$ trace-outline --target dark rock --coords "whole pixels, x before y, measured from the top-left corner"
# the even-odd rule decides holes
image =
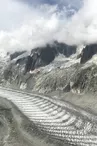
[[[33,61],[33,59],[30,55],[29,57],[28,55],[27,60],[25,67],[25,72],[27,72],[31,70],[31,68]]]
[[[57,52],[62,54],[66,56],[66,57],[70,57],[71,55],[76,53],[76,48],[78,47],[74,46],[72,46],[62,43],[58,43],[56,40],[55,45],[55,46],[57,50]]]
[[[81,55],[81,59],[80,63],[82,64],[85,63],[92,58],[93,55],[97,54],[97,44],[90,44],[92,45],[87,45],[83,50]]]
[[[4,72],[4,79],[7,80],[12,77],[12,71],[8,69],[7,68]]]
[[[35,70],[33,69],[44,66],[49,64],[54,60],[56,56],[60,53],[66,56],[67,57],[68,57],[73,54],[76,53],[76,46],[69,46],[63,43],[54,42],[54,43],[50,45],[48,44],[44,47],[37,48],[32,50],[31,52],[31,56],[28,57],[27,62],[25,68],[25,72],[27,72],[31,70]]]
[[[18,52],[20,51],[14,53],[10,55],[11,63],[15,64],[16,65],[18,64],[20,66],[25,66],[25,69],[24,74],[30,71],[31,70],[33,70],[40,67],[45,66],[51,63],[55,58],[57,56],[61,53],[62,54],[67,57],[71,56],[72,54],[76,53],[76,46],[69,46],[63,43],[59,43],[56,41],[55,41],[51,44],[47,44],[46,46],[42,47],[38,47],[34,49],[31,50],[31,54],[29,56],[26,51],[22,51]]]
[[[70,92],[71,89],[70,84],[68,84],[64,87],[63,91],[66,92]]]
[[[14,64],[18,64],[22,65],[26,63],[27,62],[27,58],[29,57],[22,57],[24,58],[17,59],[16,63]]]
[[[20,55],[26,52],[27,51],[18,51],[12,54],[10,54],[10,59],[12,60],[19,56]]]
[[[77,55],[77,59],[81,58],[82,57],[82,53],[81,53]]]
[[[45,62],[47,64],[48,64],[54,60],[56,54],[55,49],[50,48],[48,47],[47,49],[43,49],[40,54],[40,56],[44,63]]]

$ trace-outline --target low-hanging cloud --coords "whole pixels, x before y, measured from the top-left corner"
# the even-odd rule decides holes
[[[0,49],[6,51],[6,52],[11,51],[13,52],[17,50],[27,50],[29,51],[34,48],[37,47],[45,45],[47,43],[51,43],[55,40],[66,43],[71,45],[74,44],[78,45],[90,43],[93,43],[97,41],[97,17],[96,19],[97,13],[97,0],[84,0],[83,2],[83,6],[78,10],[80,11],[76,11],[76,9],[70,5],[68,5],[69,9],[69,13],[72,14],[71,17],[67,17],[67,13],[68,9],[66,7],[66,2],[60,11],[59,8],[59,3],[53,4],[53,5],[45,3],[40,4],[35,7],[33,4],[30,6],[26,3],[21,1],[20,3],[18,0],[3,0],[0,4],[0,21],[1,19],[0,27]],[[77,5],[76,0],[71,0],[70,4],[74,5],[74,1],[77,8]],[[82,0],[80,0],[81,3]],[[79,5],[78,8],[80,7]]]
[[[97,43],[97,0],[84,0],[84,4],[82,8],[79,11],[79,12],[74,15],[70,21],[70,22],[67,23],[67,32],[68,30],[67,37],[67,41],[65,38],[65,41],[69,42],[67,43],[83,44]]]

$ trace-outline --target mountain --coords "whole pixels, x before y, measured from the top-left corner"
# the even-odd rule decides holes
[[[42,47],[39,47],[31,50],[30,54],[24,50],[24,51],[20,52],[8,53],[6,57],[1,56],[0,64],[0,68],[2,72],[0,72],[0,85],[6,87],[21,90],[25,90],[29,93],[30,92],[42,94],[46,98],[45,93],[49,97],[53,97],[56,102],[56,98],[60,99],[63,101],[65,100],[67,104],[67,109],[70,108],[69,103],[73,104],[85,109],[91,113],[97,113],[97,44],[92,44],[84,46],[76,47],[78,46],[69,46],[66,44],[55,42]],[[27,135],[29,132],[33,141],[35,139],[35,145],[40,145],[40,143],[43,145],[53,145],[48,143],[45,144],[42,140],[37,143],[36,142],[37,141],[35,135],[33,136],[34,130],[39,137],[37,130],[34,124],[35,129],[33,129],[33,125],[11,102],[1,98],[0,101],[0,109],[2,116],[4,120],[2,120],[0,126],[2,135],[0,137],[2,139],[1,144],[6,138],[8,145],[10,141],[12,144],[21,145],[21,142],[25,146],[30,146],[33,144],[28,142],[30,141]],[[16,98],[15,97],[13,91],[12,93],[12,99]],[[29,96],[25,95],[24,99],[28,101],[27,97]],[[82,117],[87,121],[86,116]],[[54,146],[57,145],[54,140]],[[33,97],[30,97],[31,102]],[[17,95],[19,99],[18,91]],[[22,92],[22,93],[24,97],[24,92]],[[10,128],[10,134],[8,132]],[[77,116],[79,109],[78,107]],[[5,93],[6,97],[8,95]],[[63,104],[65,102],[62,102],[62,106]],[[26,133],[26,138],[24,137]],[[37,102],[40,104],[40,101]]]
[[[85,63],[93,57],[93,55],[97,54],[97,44],[92,44],[88,45],[84,48],[82,52],[81,63]]]
[[[2,74],[0,79],[1,85],[8,86],[15,88],[31,90],[37,92],[45,93],[49,93],[58,91],[66,93],[67,92],[72,92],[75,94],[88,93],[88,91],[92,93],[97,92],[97,83],[96,74],[97,68],[96,64],[97,44],[91,44],[84,47],[70,46],[63,43],[59,43],[56,41],[51,44],[47,44],[46,46],[33,49],[29,55],[29,53],[25,51],[21,52],[16,52],[12,54],[9,54],[10,60],[7,64]]]
[[[55,58],[57,56],[60,54],[62,54],[66,57],[70,57],[71,55],[76,53],[76,48],[78,47],[74,46],[69,46],[63,43],[59,43],[56,41],[52,44],[47,44],[47,45],[43,47],[39,47],[31,50],[31,52],[28,56],[28,53],[26,56],[24,55],[26,52],[27,51],[17,52],[16,52],[12,54],[10,54],[10,58],[11,62],[14,62],[15,60],[15,64],[25,64],[25,73],[40,67],[45,66],[51,63]]]

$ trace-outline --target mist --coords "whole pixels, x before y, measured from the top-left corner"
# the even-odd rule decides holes
[[[35,4],[34,2],[30,0],[26,1],[10,0],[2,0],[4,1],[0,1],[0,23],[0,51],[11,52],[23,50],[27,50],[29,51],[35,47],[44,46],[48,43],[52,43],[55,40],[71,45],[75,44],[78,45],[93,43],[95,43],[97,40],[97,0],[83,0],[85,1],[79,0],[61,0],[60,3],[56,0],[52,1],[46,1],[44,4],[44,1],[40,0],[41,1],[37,0]]]

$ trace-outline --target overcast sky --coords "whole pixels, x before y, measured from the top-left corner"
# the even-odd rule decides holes
[[[33,4],[48,4],[52,5],[56,4],[61,5],[66,5],[64,6],[68,5],[71,5],[77,7],[79,7],[81,5],[82,1],[83,0],[22,0],[20,1],[30,4],[28,5]]]
[[[79,45],[85,43],[97,42],[97,0],[0,0],[0,50],[13,51],[18,50],[22,50],[27,49],[25,50],[30,50],[36,47],[45,45],[46,43],[50,43],[54,41],[55,40],[69,44],[75,44]]]
[[[59,10],[61,6],[61,8],[65,7],[69,10],[73,9],[74,10],[78,10],[80,8],[81,4],[80,0],[1,0],[0,3],[0,29],[11,29],[16,27],[17,26],[21,25],[21,24],[24,20],[25,18],[25,20],[35,12],[34,8],[36,7],[34,6],[39,7],[44,7],[43,4],[54,5],[52,6],[56,5],[58,6],[57,9]],[[71,14],[75,12],[75,11],[70,12],[72,13],[68,13]],[[38,10],[39,9],[35,10],[38,11]],[[46,11],[48,11],[47,9]]]

